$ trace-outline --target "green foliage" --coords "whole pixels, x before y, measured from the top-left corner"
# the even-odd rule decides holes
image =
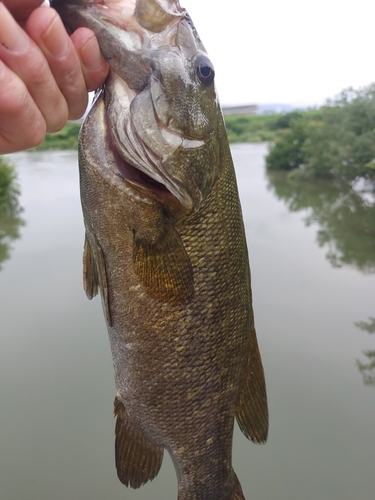
[[[5,158],[0,156],[0,212],[3,213],[11,210],[17,202],[19,190],[16,184],[16,174],[13,166],[5,160]]]
[[[279,132],[266,159],[267,167],[271,170],[294,170],[293,175],[322,178],[340,178],[348,181],[352,181],[360,177],[375,181],[375,83],[358,90],[350,88],[343,91],[335,100],[329,101],[315,115],[302,113],[291,118],[288,128]]]
[[[283,114],[257,115],[230,115],[225,117],[225,121],[227,132],[229,143],[250,142],[255,143],[273,141],[278,133],[283,130],[289,128],[292,121],[303,116],[315,117],[319,111],[312,110],[307,112],[295,111]]]
[[[0,156],[0,271],[1,269],[1,264],[4,260],[9,259],[11,250],[12,242],[16,239],[20,237],[20,227],[25,224],[20,215],[22,211],[18,201],[19,193],[19,189],[16,183],[16,174],[13,166],[8,163],[5,158]]]
[[[243,115],[239,116],[235,115],[230,115],[225,117],[225,121],[229,143],[260,142],[272,140],[275,134],[275,122],[277,118],[276,115],[259,115],[249,116]]]
[[[76,123],[72,123],[68,122],[64,128],[60,131],[56,133],[52,134],[47,134],[43,143],[38,146],[35,150],[39,151],[48,150],[76,150],[78,147],[78,135],[80,128],[80,124]]]
[[[304,143],[307,137],[306,129],[308,124],[307,120],[300,117],[296,117],[289,122],[289,128],[281,131],[266,159],[267,168],[271,170],[291,170],[299,168],[305,163],[305,159],[301,147]]]

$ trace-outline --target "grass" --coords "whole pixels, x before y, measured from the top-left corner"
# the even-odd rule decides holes
[[[37,147],[32,150],[34,151],[57,150],[76,150],[78,147],[78,135],[80,128],[80,124],[73,122],[68,122],[64,128],[60,131],[56,133],[52,134],[47,134],[44,141]]]

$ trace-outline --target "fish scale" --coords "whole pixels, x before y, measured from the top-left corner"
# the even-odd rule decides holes
[[[137,488],[157,475],[162,463],[164,449],[170,454],[176,470],[179,500],[243,500],[244,496],[232,466],[233,425],[236,417],[244,435],[257,443],[266,442],[268,427],[268,414],[264,375],[255,333],[247,247],[234,169],[221,112],[214,86],[214,71],[190,18],[175,0],[137,0],[133,21],[128,20],[123,37],[111,23],[119,9],[107,16],[114,2],[97,4],[86,0],[54,0],[54,4],[69,27],[86,26],[95,30],[102,51],[112,66],[110,75],[83,125],[79,140],[80,189],[86,232],[84,256],[84,287],[90,299],[100,290],[107,325],[115,372],[116,398],[115,454],[118,477],[125,485]],[[132,57],[121,59],[120,72],[110,52],[116,44]],[[153,53],[149,52],[148,41],[153,38]],[[144,52],[136,52],[144,39]],[[167,50],[173,45],[173,57]]]

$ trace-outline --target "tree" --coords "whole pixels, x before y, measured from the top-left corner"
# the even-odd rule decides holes
[[[357,90],[349,88],[342,91],[334,100],[328,101],[326,105],[320,108],[320,115],[310,116],[305,113],[291,121],[289,129],[280,132],[266,160],[267,168],[272,169],[294,170],[293,175],[308,177],[329,178],[340,178],[350,182],[360,178],[368,179],[375,184],[375,83]]]

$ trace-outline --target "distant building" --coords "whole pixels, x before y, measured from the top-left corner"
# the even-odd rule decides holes
[[[255,115],[259,113],[259,106],[256,104],[250,104],[250,105],[228,106],[222,106],[222,109],[224,116],[233,115]]]

